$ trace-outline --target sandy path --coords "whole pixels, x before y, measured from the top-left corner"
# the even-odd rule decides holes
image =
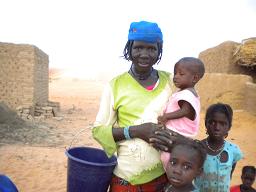
[[[75,80],[58,80],[50,83],[50,100],[61,102],[61,112],[63,116],[62,120],[47,119],[46,123],[57,130],[58,135],[61,135],[62,144],[49,147],[47,137],[44,143],[30,146],[26,145],[1,145],[0,150],[0,171],[10,176],[16,184],[21,192],[61,192],[66,191],[67,159],[65,155],[65,148],[69,146],[75,133],[82,129],[86,129],[79,137],[79,141],[73,145],[82,145],[100,147],[92,138],[90,128],[87,127],[92,124],[96,115],[103,86],[103,82],[98,82]],[[256,117],[244,111],[235,111],[233,126],[228,138],[231,141],[239,145],[246,157],[239,162],[233,176],[232,184],[240,183],[240,174],[242,166],[250,164],[256,166],[256,146],[255,148],[256,139],[255,135],[256,131]],[[205,133],[203,123],[201,123],[201,129],[199,138],[205,137]],[[202,113],[202,121],[204,117]]]

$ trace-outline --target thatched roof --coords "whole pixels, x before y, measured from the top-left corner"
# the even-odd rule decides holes
[[[240,45],[238,45],[233,55],[234,61],[234,63],[242,66],[251,67],[256,67],[256,37],[254,37],[252,38],[244,39]]]

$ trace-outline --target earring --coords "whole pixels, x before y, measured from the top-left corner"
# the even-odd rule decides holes
[[[208,135],[208,132],[206,128],[205,131],[206,135]]]

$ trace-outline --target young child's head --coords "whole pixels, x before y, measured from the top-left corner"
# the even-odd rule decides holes
[[[171,184],[173,188],[182,190],[186,190],[189,191],[193,189],[193,185],[192,182],[194,178],[201,174],[201,173],[203,169],[203,165],[206,157],[206,153],[203,147],[199,141],[188,141],[187,143],[179,144],[175,145],[172,150],[170,160],[167,166],[166,171],[167,176],[170,184]]]
[[[206,112],[205,121],[205,126],[209,137],[215,140],[224,140],[228,135],[228,133],[232,125],[233,110],[232,109],[230,106],[230,105],[222,103],[219,103],[209,106]]]
[[[242,174],[241,176],[242,182],[242,186],[240,186],[244,189],[250,189],[252,186],[255,180],[256,174],[256,168],[253,166],[244,166],[242,170]]]
[[[177,62],[174,67],[174,76],[173,80],[176,87],[180,88],[181,90],[184,89],[192,87],[202,78],[205,72],[204,64],[203,63],[200,59],[192,57],[184,57]]]

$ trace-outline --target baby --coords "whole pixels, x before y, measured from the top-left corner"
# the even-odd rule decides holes
[[[164,124],[167,128],[179,133],[180,134],[187,137],[193,137],[197,135],[199,127],[200,113],[200,99],[194,87],[201,78],[203,77],[205,70],[203,62],[199,59],[191,57],[184,57],[177,62],[174,67],[174,74],[173,81],[175,85],[179,90],[172,94],[167,104],[163,115],[158,117],[158,124]],[[162,151],[161,158],[164,168],[166,168],[166,165],[170,157],[170,154]]]

